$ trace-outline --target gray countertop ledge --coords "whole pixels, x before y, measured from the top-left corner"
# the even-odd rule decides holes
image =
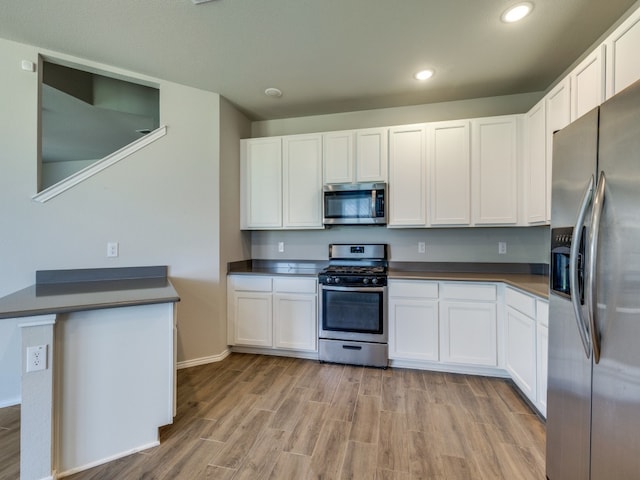
[[[167,276],[167,266],[133,267],[36,271],[36,284],[0,298],[0,319],[51,314],[68,313],[78,311],[162,303],[178,302],[180,298]]]

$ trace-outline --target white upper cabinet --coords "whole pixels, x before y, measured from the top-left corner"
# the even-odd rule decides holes
[[[355,132],[351,131],[334,132],[323,134],[323,166],[324,172],[323,176],[325,184],[352,183],[355,178]]]
[[[521,116],[503,116],[471,120],[472,143],[472,222],[477,225],[515,225],[518,221],[518,165],[520,156],[518,152],[519,122]]]
[[[525,147],[523,185],[525,200],[526,222],[530,224],[539,224],[547,222],[547,202],[548,195],[546,155],[546,133],[545,100],[543,99],[530,110],[525,116]]]
[[[425,143],[426,139],[425,126],[422,124],[391,128],[389,134],[390,139],[389,180],[389,226],[424,227],[426,223],[426,150]]]
[[[241,228],[246,229],[269,229],[282,227],[282,142],[281,137],[241,140]]]
[[[277,229],[288,228],[295,229],[322,228],[322,143],[320,134],[298,135],[241,140],[241,229]]]
[[[636,81],[640,79],[640,61],[638,57],[638,52],[640,52],[640,9],[635,12],[612,33],[605,42],[607,54],[607,98],[611,97]]]
[[[432,123],[428,125],[427,133],[428,143],[427,157],[428,161],[429,206],[430,224],[436,226],[445,225],[469,225],[471,218],[470,212],[471,172],[470,137],[470,124],[468,120]]]
[[[388,127],[367,129],[331,132],[323,134],[323,180],[325,184],[332,184],[366,182],[387,182],[388,176]]]
[[[388,170],[388,128],[374,128],[356,131],[356,182],[386,182],[388,177],[387,168]]]
[[[605,67],[604,63],[605,55],[605,46],[602,45],[581,62],[573,71],[570,75],[571,107],[571,121],[575,120],[599,105],[605,100]]]
[[[284,213],[283,224],[284,228],[322,228],[322,140],[319,134],[301,135],[287,136],[283,138],[283,201]]]
[[[566,77],[545,96],[546,122],[546,155],[547,177],[547,221],[550,221],[551,215],[551,187],[552,171],[553,133],[558,130],[562,129],[570,123],[571,102],[570,91],[570,78]]]

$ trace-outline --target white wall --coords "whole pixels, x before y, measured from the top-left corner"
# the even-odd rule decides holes
[[[220,229],[220,277],[222,281],[217,302],[218,311],[217,318],[219,319],[218,328],[225,336],[218,335],[216,339],[215,350],[220,351],[226,349],[226,317],[227,312],[226,295],[226,275],[228,262],[249,259],[251,258],[251,233],[240,231],[240,138],[245,138],[249,135],[251,127],[251,121],[233,107],[229,101],[221,97],[220,108],[220,179],[219,199],[220,209],[219,219]]]
[[[391,229],[383,227],[343,226],[324,230],[302,231],[253,231],[252,236],[252,255],[253,259],[320,260],[328,260],[328,244],[333,243],[388,243],[390,247],[390,261],[430,262],[479,262],[502,263],[548,263],[549,227],[470,228],[449,229]],[[498,241],[507,241],[507,255],[498,255]],[[422,254],[418,253],[418,241],[426,242],[426,252]],[[278,254],[277,245],[281,241],[285,243],[285,251]]]
[[[0,39],[0,90],[2,94],[0,113],[0,280],[0,297],[34,283],[35,270],[165,264],[182,300],[178,305],[178,360],[207,357],[221,353],[219,349],[226,336],[221,330],[216,292],[221,288],[220,233],[218,214],[220,207],[220,96],[216,94],[87,62],[89,66],[160,85],[160,122],[168,126],[167,136],[44,204],[33,202],[30,197],[36,193],[38,125],[38,74],[21,70],[21,60],[29,60],[37,64],[39,53],[81,64],[86,62],[54,52],[44,52],[37,48]],[[107,241],[119,241],[120,257],[106,258]]]

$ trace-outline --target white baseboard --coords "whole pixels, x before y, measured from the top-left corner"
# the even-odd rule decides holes
[[[447,364],[434,362],[415,360],[405,360],[389,359],[389,367],[434,371],[448,373],[452,373],[474,375],[486,376],[502,378],[511,378],[507,371],[498,367],[493,367],[458,364]]]
[[[133,449],[119,453],[115,455],[89,463],[85,465],[73,468],[63,472],[57,474],[56,478],[63,478],[88,469],[104,464],[108,463],[113,461],[157,446],[160,445],[160,441],[158,440],[145,445],[142,445]]]
[[[220,354],[188,360],[182,361],[177,363],[177,370],[191,367],[201,365],[218,362],[223,360],[232,352],[228,348]]]
[[[11,406],[20,405],[21,403],[21,399],[20,397],[16,397],[12,399],[4,399],[0,400],[0,408],[10,407]]]

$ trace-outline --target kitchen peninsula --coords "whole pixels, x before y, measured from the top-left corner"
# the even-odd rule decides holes
[[[158,444],[158,427],[172,422],[175,406],[176,325],[175,304],[181,299],[168,279],[166,266],[37,271],[35,284],[0,299],[0,321],[14,319],[21,329],[21,480],[37,479],[70,474]]]

